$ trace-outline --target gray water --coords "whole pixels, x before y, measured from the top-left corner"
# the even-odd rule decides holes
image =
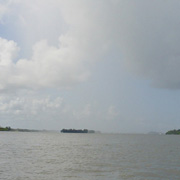
[[[4,132],[0,132],[0,179],[3,180],[180,180],[180,136],[154,135],[138,135],[88,134],[70,134],[50,133]]]

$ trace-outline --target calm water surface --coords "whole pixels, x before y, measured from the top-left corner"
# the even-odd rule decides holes
[[[5,180],[180,180],[180,136],[150,135],[128,135],[96,134],[71,134],[49,133],[37,133],[15,132],[0,132],[0,179]]]

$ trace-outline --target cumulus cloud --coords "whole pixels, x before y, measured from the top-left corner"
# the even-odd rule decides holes
[[[67,87],[72,85],[72,84],[84,81],[88,76],[88,72],[84,70],[83,64],[78,61],[82,61],[75,57],[73,58],[73,52],[69,52],[69,50],[64,47],[60,46],[60,47],[49,46],[46,40],[44,40],[39,42],[33,47],[33,54],[32,59],[29,60],[25,59],[21,59],[16,63],[15,68],[17,73],[14,77],[16,78],[16,83],[18,83],[21,85],[38,88],[41,87]],[[70,55],[68,54],[71,53]]]
[[[151,1],[138,0],[132,1],[115,0],[85,1],[80,0],[76,1],[58,1],[42,0],[30,2],[21,0],[15,1],[12,0],[8,7],[10,12],[9,16],[15,15],[12,17],[18,21],[15,30],[19,38],[23,37],[21,51],[25,52],[32,48],[31,56],[22,59],[14,60],[14,52],[18,51],[17,43],[0,38],[1,47],[1,61],[0,68],[2,69],[0,79],[1,89],[5,89],[10,87],[19,88],[32,88],[55,87],[61,88],[65,87],[69,87],[77,83],[86,81],[90,74],[89,64],[101,59],[109,52],[117,50],[129,69],[142,77],[148,78],[155,87],[170,88],[180,88],[180,56],[179,52],[180,42],[180,37],[179,33],[180,27],[180,14],[179,10],[180,4],[179,0],[169,1],[160,0],[158,1],[153,0]]]
[[[89,35],[90,31],[87,31],[92,24],[88,24],[86,17],[81,19],[79,25],[81,26],[76,26],[76,24],[79,19],[73,16],[83,17],[84,9],[80,10],[76,3],[71,2],[76,5],[74,13],[70,14],[68,4],[57,1],[48,9],[48,5],[51,1],[40,1],[36,2],[32,5],[31,3],[20,1],[11,1],[11,7],[15,12],[15,19],[17,19],[18,28],[21,29],[16,31],[22,33],[24,47],[32,48],[31,57],[15,60],[11,52],[15,50],[18,51],[17,43],[1,38],[2,59],[1,62],[6,62],[8,65],[5,70],[8,74],[3,72],[0,78],[1,90],[11,88],[17,89],[18,88],[29,88],[34,89],[48,87],[67,88],[77,83],[85,81],[89,76],[89,69],[84,65],[91,62],[89,61],[97,59],[100,49],[93,45],[98,43],[95,39],[92,39],[92,35]],[[50,16],[50,20],[46,22],[46,17],[49,18],[49,14],[54,13],[54,9],[51,8],[54,7],[56,13],[60,11],[59,18],[63,13],[62,17],[66,23],[69,29],[66,32],[58,34],[56,45],[49,45],[48,42],[52,40],[53,31],[51,29],[56,29],[56,22],[58,25],[58,19]],[[8,50],[4,51],[7,45],[14,44]],[[30,21],[29,16],[33,16],[35,21]],[[54,24],[48,23],[53,19]],[[16,4],[17,10],[14,9],[14,4]],[[60,5],[63,5],[64,11],[62,10]],[[4,75],[8,80],[4,80]],[[29,35],[32,40],[34,41],[29,40]],[[43,37],[46,39],[39,40]],[[59,8],[55,8],[55,6],[59,6]],[[40,35],[44,33],[44,37]],[[23,52],[23,47],[20,48]],[[85,27],[83,24],[86,22]],[[25,30],[25,33],[22,31]],[[48,14],[44,13],[48,12]]]

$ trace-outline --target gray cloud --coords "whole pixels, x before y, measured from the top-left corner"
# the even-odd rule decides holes
[[[157,87],[166,88],[179,88],[180,82],[180,76],[179,72],[180,64],[180,36],[179,32],[180,28],[180,14],[178,10],[180,3],[177,1],[163,1],[135,1],[132,8],[131,6],[132,4],[129,0],[126,5],[127,10],[124,20],[125,20],[124,24],[120,28],[120,34],[123,34],[123,38],[120,41],[120,50],[121,48],[126,62],[130,68],[138,74],[150,80],[153,86]],[[130,6],[131,12],[128,9]]]

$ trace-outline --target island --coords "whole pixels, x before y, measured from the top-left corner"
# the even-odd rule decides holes
[[[166,135],[180,135],[180,129],[176,130],[176,129],[172,130],[171,130],[167,132],[166,131]]]
[[[61,133],[95,133],[95,131],[93,130],[83,129],[85,130],[79,129],[63,129],[62,128]]]

